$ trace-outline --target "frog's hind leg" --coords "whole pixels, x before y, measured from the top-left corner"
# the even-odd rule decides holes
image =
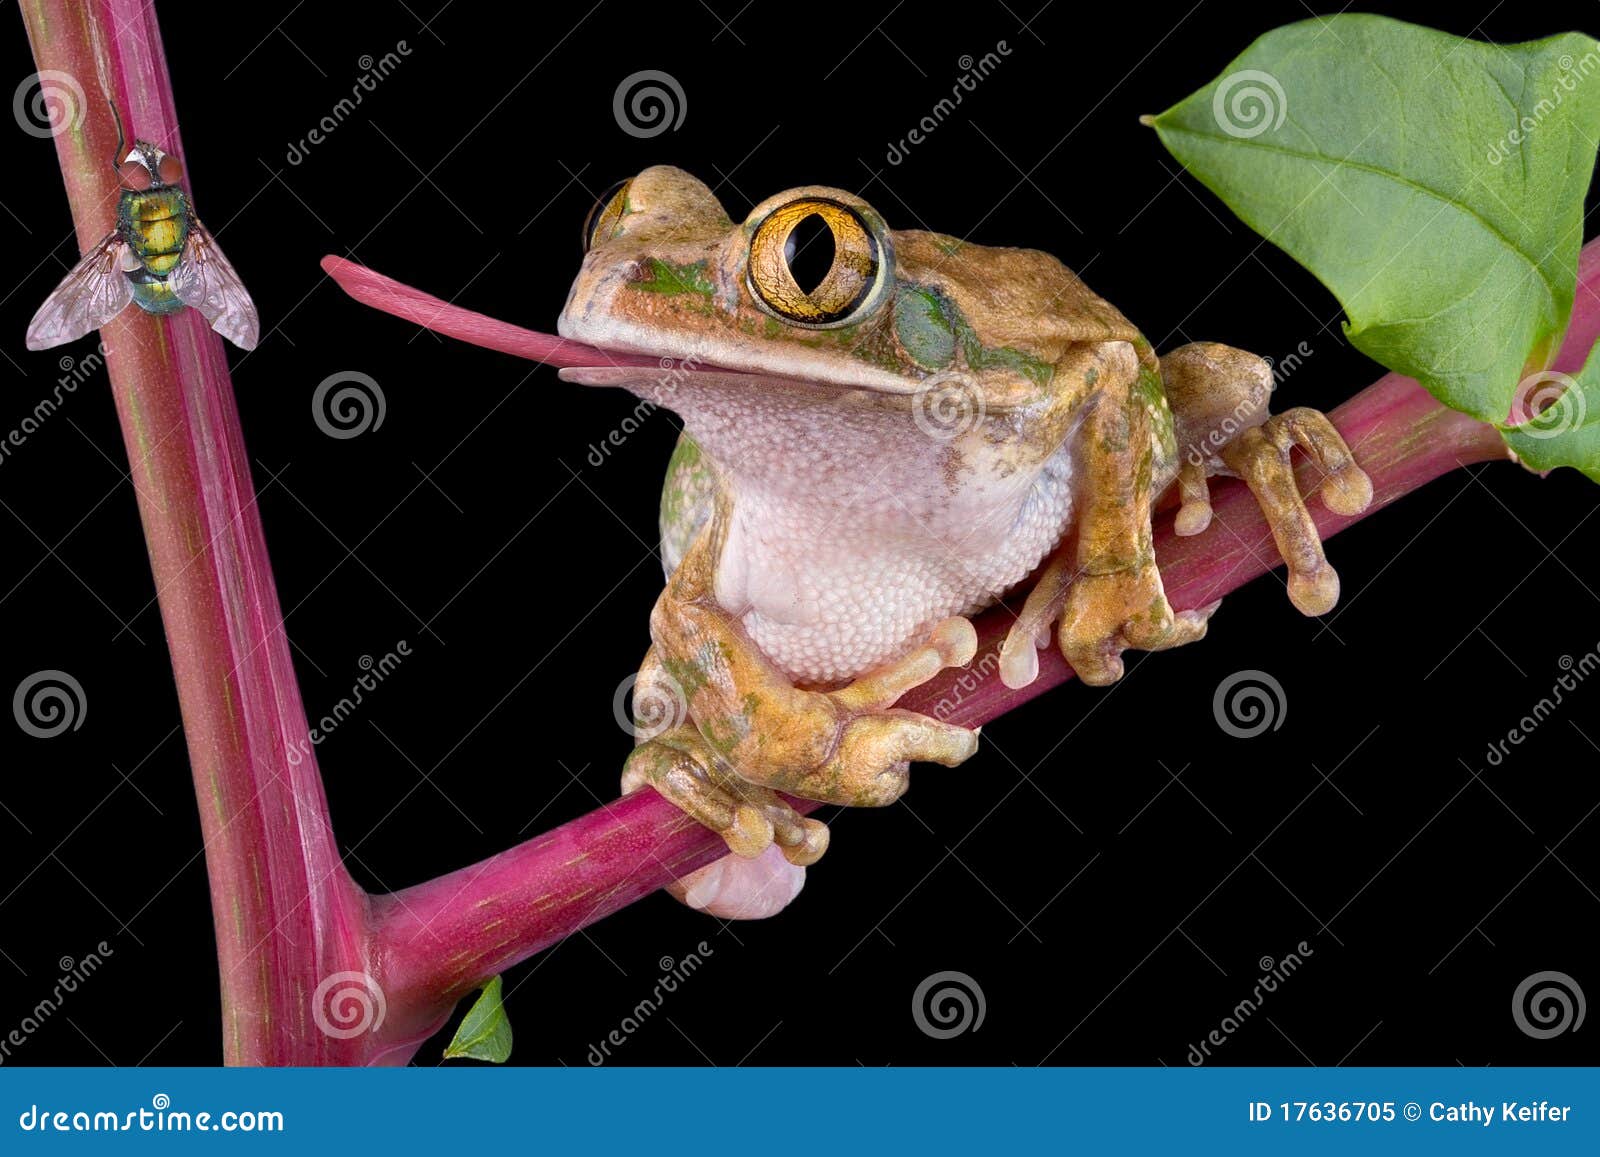
[[[1372,497],[1372,484],[1327,416],[1313,409],[1295,408],[1274,416],[1267,413],[1273,382],[1270,364],[1250,353],[1214,343],[1192,343],[1161,357],[1162,380],[1174,415],[1182,461],[1177,480],[1181,504],[1173,529],[1182,535],[1201,533],[1212,520],[1206,478],[1213,474],[1232,474],[1247,483],[1261,508],[1289,572],[1288,589],[1292,603],[1306,615],[1323,615],[1335,605],[1340,591],[1337,573],[1326,561],[1320,537],[1295,479],[1290,453],[1297,445],[1308,455],[1322,476],[1320,491],[1323,504],[1336,513],[1354,515],[1365,509]]]

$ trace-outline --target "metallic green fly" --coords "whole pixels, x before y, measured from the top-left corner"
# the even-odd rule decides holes
[[[198,309],[215,330],[243,349],[256,347],[260,323],[252,300],[219,247],[195,215],[182,185],[183,167],[179,159],[147,141],[137,141],[116,166],[120,188],[116,229],[86,254],[45,301],[28,326],[26,345],[36,351],[68,342],[100,327],[131,303],[152,314],[170,314],[189,306]],[[118,154],[123,153],[120,117]]]

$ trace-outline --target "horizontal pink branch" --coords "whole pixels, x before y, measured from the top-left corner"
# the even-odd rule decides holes
[[[724,854],[720,840],[651,791],[639,791],[471,867],[372,902],[375,952],[390,999],[435,1010],[434,1022],[442,1024],[454,1002],[486,979]],[[1338,516],[1312,501],[1314,519],[1325,538],[1457,467],[1509,456],[1496,430],[1440,405],[1413,381],[1390,373],[1330,415],[1374,482],[1374,502],[1359,516]],[[1214,485],[1214,525],[1202,535],[1180,539],[1164,518],[1156,533],[1158,559],[1170,599],[1179,610],[1205,605],[1281,564],[1254,497],[1240,483],[1224,481]],[[354,297],[374,307],[473,343],[556,365],[592,365],[621,357],[468,312],[339,258],[326,258],[323,267]],[[1039,679],[1023,690],[1009,690],[998,680],[995,653],[1012,616],[999,607],[978,618],[979,655],[967,669],[948,671],[902,698],[900,705],[967,726],[981,725],[1073,677],[1055,648],[1042,653]],[[1600,242],[1584,249],[1577,307],[1557,369],[1575,369],[1600,333]],[[1309,465],[1301,464],[1302,490],[1316,489]]]

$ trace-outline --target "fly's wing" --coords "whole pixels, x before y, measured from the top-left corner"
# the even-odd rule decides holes
[[[242,349],[251,350],[257,345],[259,331],[259,319],[252,301],[237,274],[212,237],[197,218],[191,218],[189,236],[181,261],[170,277],[173,291],[180,300],[200,311],[214,329]]]
[[[46,300],[34,316],[27,329],[26,344],[29,350],[42,350],[66,343],[97,329],[123,310],[132,301],[132,286],[124,271],[132,256],[125,242],[114,231],[83,256]]]

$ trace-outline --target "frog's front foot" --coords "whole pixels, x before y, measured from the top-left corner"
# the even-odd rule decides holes
[[[622,780],[624,794],[648,784],[695,819],[719,833],[735,856],[753,860],[776,843],[789,863],[805,867],[820,858],[829,843],[826,824],[799,815],[779,793],[822,802],[853,806],[884,806],[899,798],[908,787],[911,761],[955,766],[975,753],[978,734],[892,705],[902,695],[947,667],[970,663],[976,649],[976,632],[969,621],[957,618],[939,624],[925,645],[831,693],[790,691],[779,707],[748,703],[747,730],[732,742],[713,744],[712,737],[729,732],[725,720],[696,719],[645,741],[629,757]],[[635,695],[666,678],[653,651],[640,672]]]
[[[1205,636],[1208,619],[1221,601],[1193,610],[1175,613],[1167,600],[1153,559],[1106,573],[1075,574],[1064,553],[1047,564],[1002,646],[1000,656],[1001,680],[1014,689],[1029,685],[1038,675],[1038,648],[1048,645],[1052,625],[1058,621],[1057,640],[1064,657],[1083,683],[1098,686],[1114,683],[1124,674],[1123,652],[1129,649],[1162,650],[1196,641]]]
[[[1322,475],[1320,493],[1323,504],[1337,514],[1359,515],[1372,500],[1372,481],[1357,464],[1345,442],[1324,414],[1307,408],[1294,408],[1269,418],[1262,425],[1245,430],[1219,454],[1230,471],[1244,480],[1258,501],[1289,572],[1288,591],[1292,603],[1305,615],[1322,615],[1333,608],[1341,590],[1337,573],[1326,561],[1320,536],[1297,485],[1290,457],[1294,445],[1305,450]]]
[[[1194,535],[1206,530],[1212,519],[1207,476],[1228,473],[1243,479],[1258,501],[1289,572],[1288,590],[1292,603],[1306,615],[1322,615],[1333,608],[1339,596],[1339,577],[1326,560],[1318,532],[1296,482],[1290,454],[1296,445],[1306,453],[1321,475],[1320,492],[1324,505],[1338,514],[1357,515],[1372,501],[1372,484],[1327,416],[1315,410],[1297,407],[1269,417],[1266,409],[1273,387],[1272,367],[1256,355],[1214,343],[1191,343],[1161,358],[1163,380],[1176,421],[1179,447],[1185,458],[1177,482],[1182,505],[1173,524],[1178,535]]]

